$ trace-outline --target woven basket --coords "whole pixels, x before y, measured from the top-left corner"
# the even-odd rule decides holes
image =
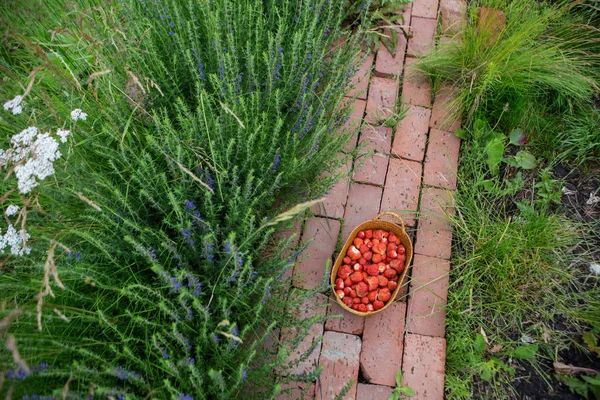
[[[400,240],[406,251],[406,257],[404,270],[399,278],[397,288],[392,292],[390,300],[381,309],[369,312],[359,312],[345,305],[337,295],[334,295],[339,305],[344,309],[351,313],[361,316],[369,316],[382,311],[388,307],[395,299],[399,291],[406,276],[413,254],[413,246],[411,241],[406,232],[403,220],[398,214],[391,212],[382,212],[376,216],[373,220],[367,221],[356,227],[350,234],[336,260],[331,273],[331,282],[332,288],[335,288],[335,281],[337,274],[349,247],[353,244],[353,240],[357,237],[358,232],[370,229],[380,229],[393,232]],[[399,222],[399,224],[379,219],[384,215],[390,215],[396,218]]]

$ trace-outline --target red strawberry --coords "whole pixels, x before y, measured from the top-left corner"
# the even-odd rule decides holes
[[[381,262],[376,265],[378,265],[378,269],[379,273],[383,274],[385,271],[385,270],[389,269],[389,265],[384,263],[381,263]]]
[[[367,306],[364,304],[359,304],[358,307],[358,311],[361,312],[367,312]]]
[[[397,282],[391,281],[389,281],[387,286],[390,291],[392,291],[396,289],[398,285]]]
[[[373,236],[373,231],[370,229],[365,231],[365,237],[369,239],[371,239]]]
[[[372,260],[370,260],[374,263],[378,263],[382,261],[383,260],[383,256],[381,254],[377,253],[375,253],[374,255],[373,253]]]
[[[376,276],[380,273],[376,264],[371,264],[366,267],[366,269],[367,273],[372,276]]]
[[[344,279],[348,278],[352,272],[352,268],[348,265],[342,265],[338,270],[338,277]]]
[[[361,257],[361,253],[360,252],[355,246],[351,245],[348,249],[347,252],[347,256],[351,258],[350,259],[354,261],[359,259]]]
[[[402,255],[406,253],[406,250],[404,246],[403,245],[399,245],[397,249],[398,250],[396,250],[399,255]]]
[[[364,254],[370,250],[368,246],[366,244],[362,244],[359,248],[359,250],[362,256],[364,257]]]
[[[384,231],[379,229],[374,231],[373,232],[373,237],[376,239],[382,239],[384,236]]]
[[[342,290],[344,290],[344,294],[347,296],[350,296],[350,293],[352,289],[350,287],[346,287]]]
[[[358,261],[359,264],[363,266],[367,264],[367,260],[363,258],[360,258]]]
[[[345,305],[349,307],[351,307],[353,304],[353,299],[349,297],[344,297],[342,300]]]
[[[373,302],[373,306],[375,310],[379,310],[383,308],[384,307],[384,303],[381,301],[379,300],[377,300]]]
[[[370,291],[367,296],[370,301],[370,302],[374,302],[377,298],[377,292],[375,289],[374,291]]]
[[[356,271],[361,271],[363,270],[362,266],[358,263],[355,263],[353,267],[353,270]]]
[[[384,276],[389,279],[393,278],[393,277],[397,276],[397,272],[395,269],[391,268],[390,269],[386,269],[384,273]]]
[[[353,303],[356,304],[361,304],[362,300],[361,302],[361,298],[357,297],[355,298],[353,298]]]
[[[350,277],[349,277],[345,279],[344,284],[346,288],[350,287],[354,284],[353,283]]]
[[[378,299],[379,300],[385,303],[386,302],[391,298],[391,294],[388,288],[387,287],[385,288],[379,289],[378,296],[377,295]]]
[[[378,279],[379,286],[383,287],[387,287],[389,280],[384,276],[379,274]]]
[[[363,239],[356,237],[353,241],[353,243],[356,248],[360,248],[363,244]]]
[[[398,255],[396,251],[397,250],[388,250],[387,253],[387,257],[391,258],[392,259],[396,259]]]
[[[370,303],[369,299],[367,298],[369,297],[363,297],[361,300],[362,304],[366,304],[365,305]]]
[[[374,311],[374,307],[373,304],[367,304],[367,312],[371,312]]]
[[[345,286],[344,284],[344,280],[340,278],[337,278],[335,281],[335,288],[338,290],[343,290]]]
[[[367,283],[369,292],[370,291],[373,291],[377,289],[379,285],[379,281],[377,276],[368,276],[365,281]]]
[[[374,246],[378,246],[380,242],[380,240],[378,239],[375,239],[371,240],[372,245]]]
[[[355,283],[361,282],[363,281],[363,277],[362,272],[358,271],[355,271],[350,277],[351,281]]]
[[[397,248],[397,245],[395,243],[391,242],[387,244],[387,251],[394,250],[398,249]]]
[[[402,273],[404,269],[404,261],[400,261],[399,259],[395,259],[390,262],[390,267],[391,267],[397,271],[398,273]]]
[[[366,271],[362,271],[363,279],[364,282],[368,276],[369,276]]]
[[[364,231],[360,231],[357,235],[358,238],[364,239],[365,237],[365,233]]]
[[[368,287],[366,283],[365,282],[361,282],[357,284],[356,289],[357,296],[360,298],[364,297],[368,295]]]
[[[337,296],[341,299],[343,299],[345,296],[345,294],[343,290],[338,290],[335,292]]]
[[[352,264],[352,261],[350,257],[347,256],[343,258],[343,264],[350,265]]]
[[[373,254],[371,251],[366,251],[368,252],[363,253],[363,258],[368,261],[371,261]]]
[[[357,298],[357,296],[356,292],[354,288],[352,288],[350,292],[350,297],[353,298]]]
[[[399,276],[396,276],[394,277],[388,280],[392,281],[397,282],[399,281]]]
[[[352,307],[353,310],[359,311],[358,304],[353,304]]]

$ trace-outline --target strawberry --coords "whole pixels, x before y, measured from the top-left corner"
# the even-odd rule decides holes
[[[360,231],[357,235],[358,238],[363,239],[365,238],[365,233],[364,231]]]
[[[385,237],[381,239],[380,244],[385,244],[387,247],[388,241],[389,240]]]
[[[355,288],[351,289],[350,293],[350,297],[353,298],[357,298],[357,295],[355,289],[353,289]]]
[[[368,276],[365,280],[366,284],[367,283],[369,292],[370,291],[373,291],[377,289],[379,285],[379,281],[377,276]]]
[[[359,311],[358,304],[353,304],[352,307],[353,310]]]
[[[359,304],[358,307],[358,311],[361,312],[366,312],[367,310],[367,306],[364,304]]]
[[[396,250],[398,246],[395,243],[391,242],[387,244],[387,251],[394,250]]]
[[[377,253],[374,253],[372,257],[372,262],[374,263],[378,263],[382,261],[383,260],[383,256],[381,254]]]
[[[367,312],[371,312],[374,311],[374,307],[373,304],[367,304]]]
[[[387,287],[389,280],[384,276],[379,274],[378,279],[379,286],[383,287]]]
[[[345,305],[349,307],[351,307],[353,304],[353,299],[349,297],[344,297],[342,300]]]
[[[379,289],[378,296],[377,295],[378,299],[379,300],[385,303],[386,302],[391,298],[391,294],[388,288],[387,287],[385,288]]]
[[[373,254],[371,251],[366,251],[368,252],[363,253],[363,258],[368,261],[371,261]]]
[[[364,258],[364,254],[369,251],[370,251],[370,249],[366,244],[362,244],[359,248],[359,250],[361,254]]]
[[[385,270],[389,269],[389,264],[385,264],[380,262],[380,263],[376,264],[378,265],[378,269],[379,273],[383,274],[385,271]]]
[[[361,304],[362,301],[361,298],[357,297],[353,299],[353,303],[356,304]]]
[[[403,256],[406,252],[406,250],[404,246],[403,245],[399,245],[397,249],[397,253],[400,255],[402,254]]]
[[[355,263],[353,267],[353,270],[356,271],[361,271],[363,270],[362,266],[358,263]]]
[[[379,310],[383,308],[384,307],[384,303],[381,301],[379,300],[377,300],[373,302],[373,306],[375,310]]]
[[[366,269],[367,273],[372,276],[376,276],[380,273],[376,264],[371,264],[366,267]]]
[[[367,298],[369,297],[363,297],[361,300],[362,304],[366,304],[365,305],[370,303],[369,299]]]
[[[335,281],[335,288],[338,290],[343,290],[345,286],[344,284],[344,280],[340,278],[337,278]]]
[[[373,246],[375,246],[379,245],[380,241],[379,239],[374,239],[369,243],[372,243]]]
[[[356,289],[357,296],[360,298],[364,297],[368,295],[368,287],[366,283],[365,282],[361,282],[357,284]]]
[[[399,276],[396,276],[394,277],[388,280],[392,281],[397,282],[399,281]]]
[[[367,264],[367,260],[361,257],[358,261],[359,264],[363,266]]]
[[[397,238],[396,234],[393,232],[391,232],[388,237],[389,242],[394,243],[395,243],[395,242]]]
[[[352,261],[350,257],[347,256],[343,258],[343,264],[347,265],[351,265],[352,263]]]
[[[363,277],[362,272],[358,271],[354,271],[350,277],[350,279],[355,283],[361,282],[363,281]]]
[[[373,236],[373,230],[370,229],[365,231],[365,237],[369,239],[371,239]]]
[[[379,240],[383,238],[384,236],[384,231],[379,229],[374,231],[373,232],[373,236],[375,239],[379,239]]]
[[[344,290],[344,294],[347,296],[350,296],[350,293],[352,289],[350,287],[346,287],[342,290]]]
[[[346,288],[350,288],[353,284],[353,283],[350,277],[349,277],[344,280],[345,289]]]
[[[398,255],[396,251],[397,250],[388,250],[387,253],[387,257],[389,257],[391,259],[396,259]]]
[[[362,271],[363,279],[364,282],[368,276],[369,276],[366,271]]]
[[[352,272],[352,268],[348,265],[342,265],[338,270],[338,277],[342,279],[345,279],[349,277]]]
[[[347,255],[350,259],[354,261],[358,260],[361,256],[361,254],[359,250],[353,245],[352,245],[348,248],[347,253]]]
[[[404,269],[404,261],[400,261],[399,259],[395,259],[390,262],[390,266],[394,269],[399,273],[402,273]]]
[[[391,268],[390,269],[386,269],[384,273],[384,276],[389,279],[393,278],[393,277],[397,276],[397,272],[395,269]]]
[[[367,297],[371,303],[375,301],[377,298],[377,292],[378,291],[374,290],[368,293]]]
[[[396,289],[398,285],[397,282],[391,281],[389,281],[387,286],[390,291],[392,291]]]
[[[353,241],[353,243],[356,248],[360,248],[363,244],[363,239],[356,237]]]
[[[338,290],[335,292],[337,296],[341,299],[343,299],[345,296],[345,294],[343,290]]]
[[[372,241],[368,241],[370,242],[366,242],[366,246],[370,249],[374,246],[373,245]]]

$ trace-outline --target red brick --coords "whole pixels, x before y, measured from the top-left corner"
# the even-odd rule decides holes
[[[365,57],[364,53],[359,56],[361,59],[364,58],[363,62],[360,64],[357,73],[353,77],[351,81],[352,88],[349,92],[347,96],[349,97],[353,97],[357,96],[357,98],[364,100],[367,98],[367,91],[371,74],[371,69],[373,64],[374,58],[373,52],[371,52]]]
[[[422,190],[419,223],[416,240],[414,247],[414,253],[419,254],[446,259],[450,259],[452,240],[452,227],[448,221],[448,217],[452,212],[452,203],[451,192],[434,188],[427,188]]]
[[[362,123],[365,109],[366,105],[366,100],[356,99],[354,102],[352,112],[348,121],[344,125],[342,129],[348,129],[352,130],[354,134],[344,146],[344,150],[347,152],[350,152],[354,150],[356,146],[358,137]],[[345,98],[345,101],[349,101],[352,99]]]
[[[451,255],[452,235],[452,231],[443,230],[432,227],[427,223],[421,223],[420,221],[417,233],[417,238],[414,247],[414,252],[417,254],[421,254],[445,259],[449,259]]]
[[[412,8],[412,15],[416,17],[431,18],[437,18],[438,0],[414,0]]]
[[[416,59],[407,56],[405,63],[405,75],[402,87],[402,99],[404,103],[425,107],[430,107],[432,102],[431,87],[429,80],[424,74],[418,71],[414,67],[410,67],[416,62]]]
[[[413,15],[411,19],[411,29],[412,37],[408,40],[407,55],[412,56],[423,56],[428,52],[433,45],[437,23],[436,19],[417,17],[414,14],[414,5],[413,8]]]
[[[411,333],[417,333],[421,335],[443,337],[445,336],[445,309],[447,298],[450,266],[449,261],[417,254],[414,258],[411,279],[411,288],[409,298],[406,325],[406,330]]]
[[[361,340],[358,336],[329,331],[324,333],[323,342],[319,363],[323,370],[317,383],[315,400],[327,399],[331,399],[340,394],[343,388],[353,379],[354,384],[342,399],[354,400],[356,396],[356,388],[358,379],[359,365],[359,357],[361,349]]]
[[[339,219],[343,217],[345,205],[347,201],[347,197],[349,186],[349,180],[347,176],[351,168],[350,161],[340,168],[337,172],[345,175],[347,175],[339,180],[330,190],[326,196],[324,201],[312,207],[311,211],[317,215],[326,217]]]
[[[460,139],[453,133],[443,131],[431,128],[429,136],[429,142],[426,154],[424,166],[424,184],[454,190],[456,189],[458,161],[460,146]]]
[[[363,344],[360,358],[362,375],[370,383],[385,385],[390,386],[395,386],[395,378],[398,371],[401,367],[403,348],[403,342],[406,307],[404,303],[395,302],[381,312],[366,319],[363,335]]]
[[[395,107],[398,94],[398,88],[397,81],[393,79],[382,78],[378,77],[372,77],[367,103],[365,121],[377,125],[381,124],[387,119],[393,116],[395,112]]]
[[[453,192],[447,190],[435,188],[424,188],[421,194],[420,217],[421,221],[430,219],[436,227],[445,230],[452,230],[452,227],[448,218],[453,215],[454,209],[454,203]]]
[[[282,374],[300,374],[314,370],[319,358],[321,347],[320,339],[323,334],[324,323],[315,323],[309,329],[306,335],[300,341],[297,346],[294,346],[295,341],[299,339],[300,331],[295,327],[290,327],[282,328],[281,337],[281,345],[285,347],[289,352],[285,365],[293,366],[291,368],[281,371]],[[294,310],[296,320],[308,319],[319,315],[325,315],[328,299],[325,295],[301,291],[296,291],[291,294],[291,304],[299,304]],[[301,358],[308,352],[315,342],[317,342],[315,346],[308,356],[300,361]]]
[[[330,299],[328,310],[328,316],[342,315],[342,318],[338,318],[328,319],[325,324],[325,330],[351,334],[360,335],[363,333],[365,317],[362,317],[351,313],[342,308],[332,296]]]
[[[442,32],[444,34],[453,36],[461,33],[466,28],[467,20],[467,5],[466,0],[440,0],[440,8]]]
[[[407,42],[407,41],[403,31],[400,27],[395,28],[397,38],[397,42],[395,56],[393,57],[387,49],[384,44],[380,42],[379,49],[377,53],[375,65],[375,75],[382,77],[394,77],[402,74]],[[386,28],[384,33],[389,36],[390,32],[388,28]]]
[[[402,369],[403,371],[402,385],[410,387],[415,391],[416,396],[410,399],[423,400],[444,400],[444,385],[446,350],[446,341],[442,338],[424,336],[416,334],[407,334],[405,341],[405,351]]]
[[[325,267],[327,260],[330,260],[334,252],[340,228],[340,222],[336,220],[312,217],[308,219],[305,227],[302,240],[305,242],[312,239],[305,252],[308,256],[299,261],[296,265],[294,270],[293,283],[295,287],[311,290],[316,288],[322,282],[323,278],[328,272]]]
[[[292,249],[298,244],[300,237],[301,230],[303,219],[298,217],[296,220],[286,222],[286,226],[282,228],[275,233],[273,238],[274,240],[273,246],[277,245],[283,240],[294,235],[287,249],[283,252],[282,257],[289,257],[292,253]],[[288,279],[292,277],[294,266],[292,265],[286,269],[281,279]]]
[[[432,109],[430,123],[430,127],[445,130],[450,132],[454,132],[460,128],[461,122],[460,116],[454,116],[452,115],[457,106],[453,102],[454,97],[451,89],[449,86],[445,86],[437,91]]]
[[[479,7],[478,30],[479,34],[488,37],[488,43],[495,41],[500,36],[506,25],[506,16],[503,11],[494,8],[486,7]]]
[[[397,156],[420,162],[423,161],[429,127],[429,122],[431,114],[431,110],[420,106],[410,105],[405,117],[398,123],[393,144],[392,153]]]
[[[353,176],[353,180],[377,185],[383,185],[387,170],[392,137],[393,132],[391,128],[385,127],[374,127],[370,125],[365,125],[360,136],[360,142],[364,145],[361,149],[361,154],[355,165],[361,164],[355,171]],[[366,160],[363,156],[370,150],[376,151]]]
[[[367,384],[358,384],[356,400],[388,400],[392,393],[392,388],[386,386]]]
[[[419,194],[421,181],[422,165],[417,162],[399,159],[391,159],[389,165],[381,205],[381,211],[393,211],[399,213],[407,226],[415,226],[415,216],[418,206]]]
[[[342,232],[342,239],[344,242],[355,227],[364,222],[372,219],[378,214],[382,192],[382,188],[378,187],[356,183],[352,183],[350,187],[347,206],[346,207],[344,217],[344,224]]]
[[[275,400],[287,400],[310,399],[314,399],[315,395],[315,383],[297,382],[291,382],[286,384],[282,384],[282,393],[277,396]]]

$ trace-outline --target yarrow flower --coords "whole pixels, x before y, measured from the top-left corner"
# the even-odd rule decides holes
[[[86,120],[88,114],[84,112],[80,109],[73,109],[75,110],[71,111],[71,117],[73,121],[84,120]]]
[[[70,131],[68,130],[58,129],[56,134],[61,138],[61,143],[65,143],[67,141],[67,137],[70,135]]]
[[[24,254],[29,254],[31,250],[29,247],[23,247],[23,243],[27,241],[31,237],[23,230],[16,231],[16,230],[12,224],[10,224],[5,234],[0,236],[0,252],[4,253],[4,249],[7,247],[10,247],[12,255],[18,256],[22,256]]]
[[[19,206],[15,205],[9,205],[5,211],[5,216],[10,216],[14,215],[18,212],[19,208]]]
[[[18,94],[15,98],[4,103],[4,110],[7,111],[12,110],[13,115],[21,114],[22,112],[22,107],[21,103],[23,99],[23,96],[19,95]]]

